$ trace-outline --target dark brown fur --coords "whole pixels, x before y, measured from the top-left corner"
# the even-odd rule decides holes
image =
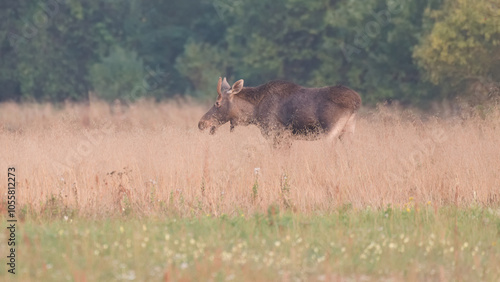
[[[318,136],[325,133],[333,137],[341,137],[344,132],[354,132],[355,114],[361,106],[361,99],[358,93],[342,85],[319,88],[306,88],[290,82],[282,81],[272,81],[256,87],[243,87],[243,80],[238,81],[231,88],[225,79],[219,81],[220,89],[218,89],[219,95],[215,104],[202,118],[199,123],[199,128],[203,130],[210,127],[212,134],[221,125],[229,121],[231,125],[231,130],[238,125],[254,124],[260,128],[263,135],[275,138],[289,132],[296,137],[313,135]]]

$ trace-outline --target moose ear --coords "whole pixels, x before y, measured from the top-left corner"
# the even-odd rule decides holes
[[[245,80],[241,79],[240,80],[234,83],[231,90],[231,94],[237,94],[243,89],[244,81]]]
[[[217,88],[218,97],[219,99],[222,95],[221,89],[222,83],[222,79],[223,78],[219,77]]]
[[[224,78],[222,82],[221,92],[224,93],[230,89],[231,87],[228,83],[225,77]]]

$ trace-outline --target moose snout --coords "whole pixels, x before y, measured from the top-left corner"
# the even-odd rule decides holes
[[[211,121],[204,120],[201,120],[198,124],[198,128],[202,131],[203,131],[208,128],[210,128],[210,133],[211,135],[215,134],[217,127],[218,126],[214,125]]]
[[[208,127],[209,127],[209,125],[207,121],[201,120],[200,122],[199,120],[198,127],[199,129],[203,131],[204,130]]]

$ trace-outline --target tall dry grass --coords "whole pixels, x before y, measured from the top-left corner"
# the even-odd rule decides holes
[[[248,213],[265,211],[273,204],[299,212],[326,212],[348,203],[358,208],[368,207],[403,206],[413,197],[413,202],[422,205],[498,205],[500,198],[500,109],[481,117],[437,119],[428,117],[424,120],[409,112],[381,108],[360,114],[355,135],[349,143],[339,143],[334,147],[324,141],[295,141],[290,149],[274,150],[255,127],[242,127],[230,134],[227,125],[221,128],[215,136],[199,133],[197,123],[207,107],[176,102],[157,104],[150,102],[141,102],[127,106],[93,102],[89,105],[69,104],[57,108],[49,104],[22,104],[8,103],[0,105],[0,184],[3,196],[7,190],[7,166],[15,166],[19,204],[28,206],[35,211],[44,211],[51,199],[84,215],[98,216],[126,212],[153,214],[164,212],[185,215]]]

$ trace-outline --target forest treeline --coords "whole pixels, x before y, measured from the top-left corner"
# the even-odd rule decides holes
[[[430,101],[463,97],[482,101],[498,93],[500,78],[500,0],[494,0],[283,0],[246,1],[242,0],[129,0],[36,0],[32,1],[3,1],[0,5],[0,101],[43,101],[86,100],[90,90],[109,102],[115,99],[133,100],[145,96],[161,99],[179,95],[190,95],[205,99],[214,99],[218,76],[227,76],[231,82],[242,77],[247,85],[258,85],[273,79],[284,79],[308,86],[344,84],[360,92],[366,105],[394,99],[407,104],[424,105]]]

